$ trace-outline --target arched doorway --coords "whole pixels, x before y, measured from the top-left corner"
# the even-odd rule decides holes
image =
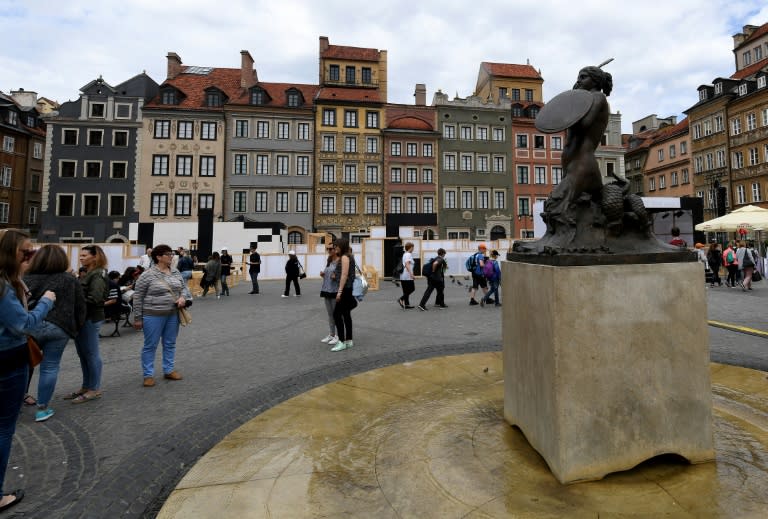
[[[435,238],[435,232],[431,229],[426,229],[423,233],[423,239],[426,240],[434,240]]]
[[[494,226],[491,230],[490,236],[490,240],[494,240],[503,239],[507,238],[506,231],[502,226],[498,226]]]
[[[289,232],[287,238],[288,240],[288,244],[302,244],[303,242],[303,233],[302,233],[298,231],[293,231]]]

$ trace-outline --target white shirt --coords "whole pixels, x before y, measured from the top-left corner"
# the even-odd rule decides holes
[[[411,273],[413,268],[413,255],[409,252],[405,252],[402,257],[403,271],[400,276],[400,280],[413,280],[414,278]],[[408,268],[410,268],[411,272],[408,271]]]

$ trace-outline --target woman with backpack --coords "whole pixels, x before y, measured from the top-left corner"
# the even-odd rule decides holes
[[[723,257],[723,263],[727,270],[728,274],[726,282],[726,286],[733,288],[735,287],[738,270],[738,263],[736,254],[733,248],[733,242],[728,242],[727,247],[723,252],[722,259]]]
[[[741,241],[737,250],[736,255],[738,263],[738,267],[741,275],[741,281],[740,283],[743,291],[752,290],[752,277],[756,262],[756,258],[752,254],[752,253],[746,246],[746,242]]]
[[[496,307],[501,307],[499,292],[499,287],[501,278],[501,274],[497,259],[499,255],[498,251],[492,249],[489,259],[485,261],[484,268],[484,274],[489,284],[489,290],[485,298],[485,303],[490,304],[493,302]]]

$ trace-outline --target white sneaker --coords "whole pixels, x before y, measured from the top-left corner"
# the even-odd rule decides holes
[[[322,344],[323,343],[327,343],[335,336],[328,334],[325,338],[321,339]]]
[[[347,348],[347,346],[344,342],[340,341],[329,351],[334,352],[341,351]]]
[[[290,296],[288,296],[283,294],[282,293],[281,298],[286,298]]]
[[[350,348],[354,347],[353,340],[348,340],[344,342],[347,349]]]
[[[332,336],[330,340],[328,341],[328,345],[334,345],[338,343],[339,341],[337,337],[336,336]]]

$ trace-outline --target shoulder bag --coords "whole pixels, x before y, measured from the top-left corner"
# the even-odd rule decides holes
[[[352,294],[358,301],[362,301],[368,290],[368,284],[366,279],[359,267],[355,263],[356,275],[353,281]]]
[[[177,308],[179,322],[181,326],[186,326],[192,323],[192,319],[191,312],[185,307]],[[172,290],[169,284],[164,279],[160,278],[161,280],[166,286],[171,294],[175,297],[175,295]],[[191,302],[188,303],[191,304]]]
[[[34,367],[40,364],[43,358],[43,352],[35,339],[31,336],[27,336],[27,344],[29,352],[29,359],[30,367]]]

